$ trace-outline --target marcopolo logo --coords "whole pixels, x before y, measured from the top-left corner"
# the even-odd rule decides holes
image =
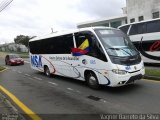
[[[35,67],[42,67],[42,65],[41,56],[37,55],[33,55],[32,57],[31,55],[31,65]]]
[[[130,66],[126,66],[125,68],[126,70],[130,70],[132,68]]]

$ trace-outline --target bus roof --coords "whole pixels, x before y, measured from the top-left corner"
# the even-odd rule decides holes
[[[77,32],[90,30],[91,31],[95,29],[105,29],[103,28],[110,29],[115,29],[117,28],[105,27],[85,27],[87,28],[82,28],[71,30],[64,31],[52,33],[47,35],[43,36],[36,37],[28,41],[30,42],[44,39],[54,37],[63,35],[70,34]]]
[[[160,20],[160,18],[156,18],[158,19],[152,19],[143,21],[130,23],[129,24],[125,24],[118,27],[119,28],[129,25],[135,24],[148,22],[153,21]]]

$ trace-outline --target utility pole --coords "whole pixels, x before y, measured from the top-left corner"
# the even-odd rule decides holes
[[[53,28],[52,27],[51,30],[52,32],[50,33],[54,33]]]

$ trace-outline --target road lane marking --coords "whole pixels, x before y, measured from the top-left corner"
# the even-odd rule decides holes
[[[31,63],[28,61],[23,61],[26,63]]]
[[[81,92],[77,90],[76,92],[80,94]]]
[[[38,80],[42,80],[42,79],[37,77],[33,77],[33,78]]]
[[[31,80],[33,80],[33,78],[28,78]]]
[[[0,90],[4,92],[10,99],[24,111],[32,120],[42,120],[39,116],[30,109],[24,104],[15,96],[6,89],[4,87],[0,86]]]
[[[21,74],[23,72],[19,71],[17,72]]]
[[[32,75],[26,74],[24,75],[26,76],[30,76]]]
[[[48,82],[48,83],[53,85],[58,86],[58,84],[53,82]]]
[[[73,91],[73,89],[71,88],[67,88],[68,90]]]

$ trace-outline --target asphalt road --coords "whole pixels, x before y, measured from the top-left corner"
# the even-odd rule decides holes
[[[79,117],[87,117],[86,114],[91,116],[95,119],[100,118],[100,116],[93,117],[93,114],[123,114],[127,113],[140,114],[150,114],[148,113],[156,114],[160,114],[160,82],[156,82],[152,81],[144,80],[137,81],[134,85],[130,85],[122,87],[115,88],[103,87],[99,90],[93,90],[89,88],[82,82],[72,79],[57,76],[53,76],[51,79],[47,77],[42,73],[32,70],[29,63],[25,63],[24,65],[20,66],[7,66],[8,70],[0,74],[0,85],[5,88],[13,94],[19,99],[28,107],[41,117],[43,119],[53,119],[54,117],[58,117],[58,119],[63,119],[69,117],[68,115],[75,116],[81,119],[83,119]],[[4,65],[4,60],[0,57],[0,65]]]

